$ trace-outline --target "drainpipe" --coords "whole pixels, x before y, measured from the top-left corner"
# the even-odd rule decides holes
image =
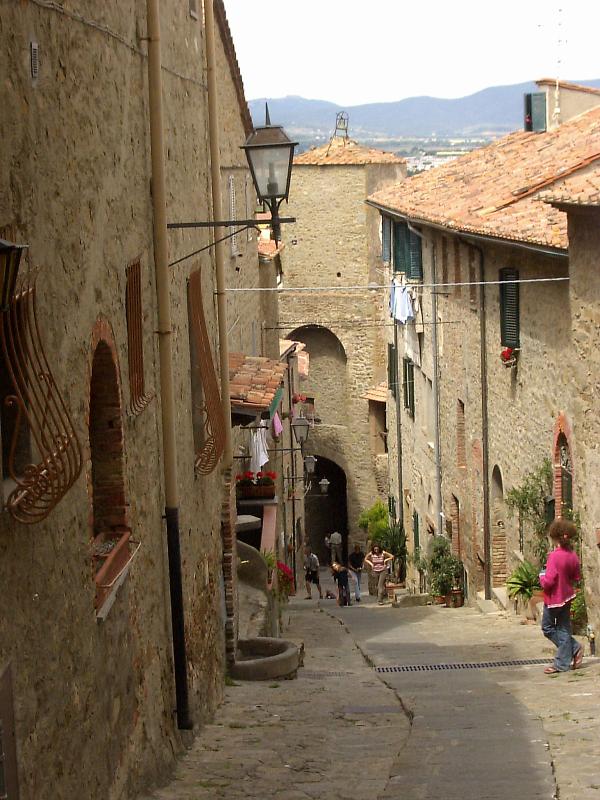
[[[434,450],[435,472],[436,516],[436,535],[443,535],[442,516],[442,486],[441,463],[440,422],[439,381],[439,362],[437,320],[437,293],[433,285],[431,293],[432,337],[433,363],[432,390],[434,405]],[[436,247],[434,242],[432,248],[432,284],[436,284]],[[423,241],[424,237],[422,233],[414,228],[407,218],[407,227]]]
[[[292,399],[295,388],[292,380],[293,374],[290,365],[289,354],[287,358],[288,370],[288,403],[290,411],[289,421],[290,447],[292,480],[287,482],[292,484],[292,533],[291,537],[292,545],[292,567],[294,575],[294,583],[297,592],[298,585],[297,580],[297,561],[296,520],[296,500],[295,496],[296,484],[296,448],[294,448],[294,436],[292,424],[293,418],[293,404]]]
[[[400,391],[400,383],[398,379],[399,371],[398,344],[398,323],[394,318],[394,349],[396,362],[395,369],[396,378],[395,395],[396,429],[397,461],[397,478],[399,502],[397,511],[399,524],[404,526],[404,510],[403,505],[404,501],[403,492],[403,471],[402,458],[403,454],[402,443],[402,429],[401,414]]]
[[[168,560],[177,715],[178,729],[190,730],[194,727],[189,715],[187,674],[179,526],[179,503],[177,470],[174,387],[171,338],[172,330],[170,310],[164,148],[159,6],[159,0],[147,0],[148,68],[150,132],[152,176],[152,194],[155,274],[157,295],[163,459]]]
[[[467,240],[466,244],[478,252],[480,264],[479,271],[480,290],[479,294],[480,302],[480,356],[481,390],[482,450],[483,492],[483,527],[484,549],[484,581],[485,599],[492,600],[492,565],[490,515],[489,460],[488,417],[488,390],[486,334],[485,277],[484,251],[481,247]]]
[[[433,369],[432,390],[434,402],[434,450],[436,489],[436,503],[437,507],[436,524],[438,536],[444,535],[442,521],[443,517],[442,492],[441,451],[440,426],[439,371],[439,363],[437,305],[437,292],[434,285],[431,292],[432,336],[433,358]],[[437,269],[436,246],[433,242],[432,251],[432,283],[435,284],[437,280]]]
[[[207,67],[209,146],[210,152],[212,201],[214,219],[222,220],[221,166],[219,142],[217,75],[215,48],[215,29],[213,0],[204,0]],[[232,449],[231,408],[229,378],[229,357],[225,271],[224,242],[217,241],[214,247],[215,255],[217,310],[218,314],[219,350],[222,410],[225,426],[225,439],[222,465],[223,471],[231,467],[233,456]]]

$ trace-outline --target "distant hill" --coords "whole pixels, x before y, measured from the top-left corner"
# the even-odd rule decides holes
[[[268,101],[271,120],[284,126],[287,132],[305,141],[331,135],[335,126],[335,114],[343,110],[348,112],[351,138],[361,139],[411,137],[466,137],[497,136],[521,128],[523,118],[523,93],[537,91],[536,85],[532,82],[503,86],[491,87],[465,97],[454,99],[443,99],[425,96],[409,98],[395,102],[376,103],[345,107],[326,101],[305,99],[297,96],[251,100],[248,104],[256,125],[264,123],[264,104]],[[572,82],[600,88],[600,79]]]

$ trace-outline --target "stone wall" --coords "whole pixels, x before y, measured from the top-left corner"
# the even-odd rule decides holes
[[[520,316],[521,348],[516,369],[506,368],[501,361],[499,287],[490,284],[485,290],[488,427],[482,430],[481,315],[479,287],[459,286],[437,292],[440,447],[443,516],[439,531],[454,538],[453,545],[467,569],[471,595],[484,586],[483,436],[487,434],[489,451],[490,529],[493,586],[502,584],[517,562],[519,546],[519,520],[510,516],[503,500],[508,490],[517,485],[546,458],[554,459],[555,428],[560,415],[572,422],[574,411],[573,375],[571,365],[576,362],[571,329],[573,312],[568,282],[520,284]],[[422,301],[424,316],[420,369],[415,365],[415,419],[402,412],[403,473],[405,490],[411,501],[404,508],[412,542],[412,512],[419,514],[421,547],[427,544],[427,528],[437,528],[436,467],[424,420],[428,402],[419,372],[431,378],[433,363],[431,293],[424,287]],[[451,235],[445,237],[424,228],[423,256],[425,285],[432,281],[434,252],[437,282],[475,282],[479,280],[480,251]],[[500,268],[518,268],[520,278],[567,277],[567,259],[516,247],[483,245],[485,281],[498,281]],[[574,483],[574,505],[578,508],[582,498],[580,484]],[[390,447],[390,476],[395,474],[395,446]],[[525,556],[530,553],[531,531],[525,529]],[[574,433],[570,440],[575,455],[578,438]],[[400,376],[404,350],[400,348]]]
[[[26,268],[38,269],[38,307],[42,333],[54,375],[72,414],[85,456],[85,472],[45,522],[32,527],[16,526],[4,512],[0,517],[0,662],[12,662],[21,799],[28,800],[70,800],[74,797],[128,798],[165,775],[181,745],[173,712],[175,705],[164,508],[151,193],[145,3],[71,3],[75,18],[60,6],[3,5],[0,14],[2,96],[0,186],[0,228],[12,226],[16,239],[30,244]],[[173,268],[171,294],[183,585],[191,714],[197,726],[210,716],[222,693],[224,643],[222,618],[220,516],[222,493],[220,470],[199,479],[194,471],[186,278],[193,269],[201,268],[208,328],[218,369],[213,263],[208,251]],[[106,320],[114,336],[123,441],[123,475],[128,520],[140,549],[104,623],[96,620],[90,548],[89,439],[87,426],[92,358],[92,331],[99,317]],[[206,220],[212,216],[209,186],[204,36],[201,23],[189,16],[187,4],[166,0],[161,7],[168,220]],[[138,417],[130,414],[125,293],[126,265],[138,257],[142,263],[144,368],[146,388],[157,395]],[[237,148],[243,135],[239,106],[223,83],[225,94],[219,110],[223,130],[239,131],[224,147],[223,165],[239,170]],[[211,230],[169,233],[169,255],[173,260],[212,241]],[[35,82],[29,74],[29,39],[40,44],[40,74]],[[245,338],[258,311],[258,298],[239,323]],[[255,243],[247,243],[247,272],[257,263]],[[219,75],[228,73],[221,53]]]
[[[374,241],[379,229],[379,214],[365,204],[366,195],[403,176],[403,165],[322,166],[295,165],[290,194],[289,214],[298,220],[284,229],[286,248],[282,256],[285,292],[280,296],[281,324],[287,334],[306,342],[311,361],[309,380],[304,391],[316,397],[316,409],[321,422],[309,439],[310,452],[330,459],[345,470],[347,483],[348,523],[350,537],[363,537],[355,522],[361,511],[388,492],[377,478],[377,455],[371,447],[367,391],[386,378],[385,336],[382,324],[383,292],[379,290],[351,290],[344,287],[366,287],[371,280],[381,284],[380,253]],[[333,291],[293,293],[293,287],[340,287]]]

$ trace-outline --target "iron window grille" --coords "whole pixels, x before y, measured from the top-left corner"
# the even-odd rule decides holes
[[[4,398],[4,407],[14,410],[15,420],[9,435],[10,443],[3,442],[6,472],[3,478],[12,482],[13,487],[6,499],[6,508],[13,518],[25,524],[34,524],[44,519],[65,495],[78,478],[82,468],[81,448],[65,403],[56,384],[43,347],[36,309],[36,278],[27,276],[20,283],[10,302],[8,309],[0,315],[0,354],[13,391]],[[23,451],[21,444],[27,434],[38,463],[32,463],[31,456],[26,464],[18,463]]]
[[[188,283],[188,299],[190,330],[190,346],[195,462],[195,470],[201,474],[209,474],[215,469],[224,450],[225,438],[225,428],[221,405],[220,392],[216,373],[204,314],[200,270],[196,270],[190,275]]]
[[[130,263],[127,268],[126,287],[126,311],[128,342],[129,381],[130,387],[130,409],[132,414],[136,415],[140,414],[153,398],[153,393],[146,394],[145,389],[143,343],[143,324],[142,301],[141,262],[137,260]]]

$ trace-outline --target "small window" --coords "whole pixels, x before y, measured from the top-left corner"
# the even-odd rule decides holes
[[[499,270],[499,280],[501,281],[499,289],[500,299],[501,346],[515,349],[520,347],[519,304],[519,271],[510,267]],[[515,281],[511,283],[506,281]]]
[[[231,174],[228,178],[229,210],[229,218],[231,221],[236,220],[237,216],[236,215],[236,191],[234,178]],[[232,228],[230,231],[230,248],[231,256],[234,257],[240,255],[239,234],[233,232],[236,228]]]
[[[465,407],[463,402],[459,399],[457,401],[456,439],[457,443],[457,466],[462,467],[466,467],[466,445],[465,422]]]
[[[530,132],[542,132],[546,131],[546,118],[547,114],[546,109],[546,92],[537,92],[535,93],[526,93],[524,96],[524,130]]]
[[[420,533],[419,518],[418,514],[415,510],[412,515],[413,535],[413,546],[415,555],[419,554],[420,548]]]
[[[392,228],[392,220],[388,217],[382,216],[381,220],[382,228],[381,232],[382,240],[382,258],[383,262],[389,264],[391,261],[391,250]]]
[[[394,344],[388,343],[388,387],[395,399],[397,388],[398,379],[397,358],[397,352]]]
[[[454,272],[455,292],[456,296],[461,296],[461,283],[462,279],[461,274],[460,251],[460,243],[458,239],[454,239]]]
[[[0,670],[0,800],[17,800],[18,794],[17,756],[13,704],[11,670],[10,665]]]
[[[415,411],[414,384],[414,363],[409,359],[405,358],[403,361],[403,377],[404,399],[404,407],[410,416],[414,417]]]
[[[374,455],[381,455],[388,452],[387,443],[386,404],[378,401],[369,400],[369,419],[372,451]]]

